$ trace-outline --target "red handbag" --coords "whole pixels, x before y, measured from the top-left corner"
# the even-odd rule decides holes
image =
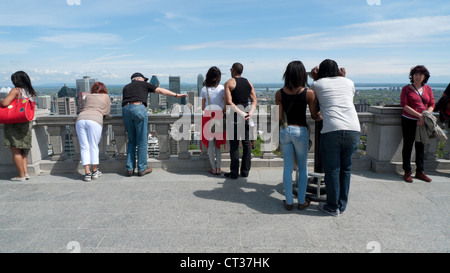
[[[30,100],[29,98],[23,98],[19,99],[14,99],[8,106],[4,107],[0,106],[0,124],[6,124],[23,123],[28,122],[33,120],[35,113],[35,102]]]

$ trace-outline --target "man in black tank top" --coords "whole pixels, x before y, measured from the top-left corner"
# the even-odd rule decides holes
[[[244,67],[239,63],[234,63],[231,69],[231,74],[232,78],[225,83],[225,103],[230,106],[233,113],[234,111],[234,135],[229,139],[230,147],[230,157],[231,161],[230,166],[230,173],[225,173],[225,176],[229,178],[237,179],[239,174],[239,139],[242,139],[243,151],[241,168],[240,169],[241,176],[247,177],[249,173],[251,165],[251,150],[249,136],[249,126],[248,121],[252,116],[256,109],[257,103],[256,94],[253,86],[251,82],[241,76]],[[242,138],[238,138],[237,114],[245,118],[245,136]],[[250,107],[248,107],[249,99],[251,103]]]

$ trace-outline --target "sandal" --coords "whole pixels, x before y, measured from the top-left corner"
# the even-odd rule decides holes
[[[285,208],[285,209],[289,211],[293,209],[293,204],[290,204],[290,205],[286,203],[286,200],[283,200],[283,204]]]
[[[298,204],[298,210],[302,210],[309,206],[311,202],[310,200],[306,199],[305,198],[305,203],[302,204]]]
[[[216,169],[216,173],[215,174],[217,175],[221,175],[221,168],[217,168],[219,169]]]
[[[215,170],[211,168],[208,172],[210,172],[210,173],[215,175],[216,174]]]

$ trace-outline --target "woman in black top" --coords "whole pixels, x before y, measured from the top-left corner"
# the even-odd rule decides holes
[[[315,120],[322,120],[321,114],[317,112],[315,93],[311,90],[306,88],[307,76],[304,66],[301,61],[292,61],[287,67],[283,77],[285,82],[284,87],[276,92],[275,99],[279,109],[279,116],[280,122],[284,111],[286,113],[288,124],[286,128],[280,127],[280,142],[284,161],[283,182],[286,200],[283,200],[284,205],[287,210],[293,210],[292,176],[294,160],[294,151],[297,160],[299,176],[298,181],[298,209],[304,209],[309,205],[310,201],[305,198],[306,194],[307,180],[307,164],[309,141],[309,134],[307,129],[306,114],[306,107],[309,106],[311,117]]]

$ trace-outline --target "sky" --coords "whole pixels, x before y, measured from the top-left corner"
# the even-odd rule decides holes
[[[244,76],[254,83],[281,83],[283,74],[288,63],[294,60],[301,60],[308,71],[325,59],[332,59],[347,70],[347,77],[358,83],[408,83],[409,70],[415,65],[424,64],[431,73],[430,83],[450,83],[450,0],[318,0],[314,1],[292,0],[142,0],[0,0],[0,87],[11,86],[10,75],[16,71],[23,70],[30,75],[33,85],[60,84],[75,86],[75,80],[87,75],[107,84],[127,84],[133,72],[140,72],[149,77],[156,74],[162,84],[168,84],[168,76],[180,76],[182,83],[196,83],[198,74],[205,75],[210,66],[217,66],[222,72],[222,84],[230,77],[230,67],[235,61],[244,64]]]

